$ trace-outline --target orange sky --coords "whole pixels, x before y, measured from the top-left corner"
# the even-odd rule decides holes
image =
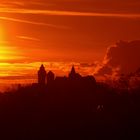
[[[136,40],[140,39],[140,1],[138,0],[29,0],[31,1],[23,0],[1,0],[0,5],[0,63],[8,63],[12,62],[17,63],[33,63],[45,61],[50,62],[79,62],[79,63],[84,62],[93,63],[96,61],[102,61],[105,55],[108,46],[115,44],[119,40]]]
[[[20,55],[20,60],[22,56],[25,61],[89,61],[102,60],[105,54],[106,48],[110,45],[121,39],[122,40],[128,40],[139,39],[140,35],[140,30],[139,26],[140,22],[140,9],[139,11],[140,4],[139,0],[114,0],[116,1],[108,0],[99,0],[101,1],[93,0],[48,0],[46,3],[46,0],[33,0],[29,1],[23,0],[2,0],[0,6],[0,30],[4,30],[3,31],[6,37],[1,39],[1,46],[7,46],[11,47],[11,51],[15,46],[17,49],[17,55]],[[18,61],[18,56],[15,56],[16,60]]]

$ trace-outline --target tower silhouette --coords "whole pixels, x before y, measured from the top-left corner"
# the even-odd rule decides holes
[[[38,84],[43,85],[47,84],[46,83],[46,74],[47,76],[46,71],[44,65],[42,64],[38,72]]]
[[[74,66],[72,66],[71,72],[69,74],[69,78],[73,79],[75,77],[76,73]]]
[[[51,84],[55,79],[55,76],[53,72],[51,71],[50,70],[47,74],[47,84]]]
[[[71,72],[69,74],[69,78],[72,80],[76,80],[81,78],[81,75],[77,73],[76,72],[74,66],[72,66]]]

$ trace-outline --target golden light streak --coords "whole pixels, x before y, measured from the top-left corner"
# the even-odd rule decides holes
[[[36,41],[40,41],[40,39],[27,36],[17,36],[17,38],[25,40]]]
[[[0,63],[2,62],[6,62],[10,60],[11,61],[12,60],[16,60],[23,59],[23,55],[20,55],[22,54],[18,51],[17,47],[14,46],[9,44],[8,46],[7,44],[8,42],[6,40],[5,30],[3,26],[1,24],[0,27]],[[0,65],[1,67],[1,64]]]
[[[20,57],[19,55],[16,49],[17,48],[12,47],[14,48],[0,45],[0,62],[10,60],[22,59],[21,55]]]
[[[41,22],[37,22],[26,20],[24,20],[16,18],[6,17],[0,16],[0,20],[5,20],[15,22],[23,23],[35,25],[41,26],[45,26],[53,28],[60,28],[65,29],[68,27],[58,25],[50,24]]]
[[[9,13],[13,14],[11,13],[16,14],[35,14],[40,15],[38,14],[42,15],[61,16],[82,16],[87,17],[85,16],[90,17],[107,17],[122,18],[140,18],[140,14],[136,14],[128,13],[129,14],[121,13],[103,13],[89,12],[85,12],[69,11],[62,11],[56,10],[58,11],[54,10],[40,10],[28,9],[8,8],[0,8],[0,13]]]

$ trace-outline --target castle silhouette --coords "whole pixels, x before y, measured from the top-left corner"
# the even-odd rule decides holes
[[[56,77],[54,73],[52,71],[46,72],[44,65],[42,64],[40,67],[39,71],[38,69],[38,85],[49,85],[55,83],[62,84],[66,82],[77,83],[83,82],[87,83],[91,83],[95,85],[96,83],[96,78],[95,80],[94,76],[89,76],[91,75],[86,76],[82,76],[78,73],[76,71],[74,65],[73,65],[69,74],[68,77],[64,76],[65,77],[58,77],[58,76]]]
[[[52,71],[46,71],[44,65],[41,65],[38,71],[38,82],[25,86],[19,86],[18,89],[12,91],[8,91],[3,94],[0,94],[0,110],[1,138],[3,135],[4,139],[11,139],[42,140],[46,139],[49,140],[57,139],[66,140],[85,139],[89,140],[91,139],[100,140],[107,139],[111,140],[115,138],[115,140],[122,138],[125,139],[134,139],[135,136],[139,136],[140,116],[140,87],[134,89],[126,90],[114,87],[113,88],[109,85],[105,83],[96,82],[94,76],[82,76],[78,73],[76,71],[73,65],[68,75],[69,76],[60,77],[56,76]]]

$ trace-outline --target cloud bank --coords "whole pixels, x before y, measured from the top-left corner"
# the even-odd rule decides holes
[[[136,40],[136,41],[127,42],[123,41],[118,42],[115,46],[109,47],[105,56],[102,67],[99,69],[97,75],[105,75],[103,76],[110,75],[127,74],[135,72],[139,67],[140,69],[140,40]]]

